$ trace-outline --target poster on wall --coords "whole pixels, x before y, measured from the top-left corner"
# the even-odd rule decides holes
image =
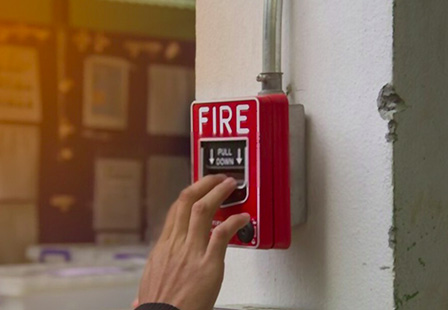
[[[195,74],[192,68],[170,65],[151,65],[148,70],[148,103],[147,130],[149,134],[158,135],[167,135],[188,136],[190,131],[190,119],[189,112],[191,103],[194,99],[195,95]]]
[[[16,125],[2,124],[0,127],[0,201],[31,201],[36,199],[39,155],[39,138],[40,140],[39,130],[36,126]]]
[[[130,63],[118,57],[102,56],[97,55],[88,57],[85,61],[84,66],[84,91],[83,114],[83,123],[86,127],[110,130],[122,130],[127,127],[128,105],[129,75]]]
[[[98,159],[95,164],[94,208],[94,228],[97,230],[138,230],[140,227],[141,219],[140,215],[141,203],[142,163],[137,160],[119,159]]]
[[[34,48],[11,45],[0,45],[0,120],[27,122],[39,122],[41,119],[41,100],[39,74],[39,68],[38,51]]]
[[[147,206],[147,221],[148,225],[146,233],[146,237],[147,241],[155,240],[160,233],[163,225],[165,216],[170,206],[177,198],[182,189],[186,188],[191,183],[190,164],[190,158],[177,156],[151,156],[148,161],[147,176],[147,188],[146,192]]]

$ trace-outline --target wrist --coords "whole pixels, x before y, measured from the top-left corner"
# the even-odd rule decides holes
[[[136,308],[135,310],[179,310],[179,309],[171,305],[164,303],[145,303],[147,304],[143,304]]]

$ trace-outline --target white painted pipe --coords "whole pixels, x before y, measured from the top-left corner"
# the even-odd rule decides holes
[[[282,20],[282,14],[283,0],[264,0],[264,21],[263,44],[263,73],[281,72],[281,42]]]
[[[262,73],[258,76],[257,80],[263,83],[261,93],[273,93],[282,91],[281,74],[281,48],[282,18],[283,0],[264,0],[264,10],[263,33],[263,58]]]

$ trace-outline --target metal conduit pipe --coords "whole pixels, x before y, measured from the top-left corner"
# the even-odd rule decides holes
[[[262,72],[257,77],[257,81],[262,82],[262,89],[260,94],[281,93],[283,92],[282,87],[281,56],[281,48],[282,42],[281,38],[282,28],[282,18],[283,0],[264,0],[264,11],[263,34],[263,61]]]

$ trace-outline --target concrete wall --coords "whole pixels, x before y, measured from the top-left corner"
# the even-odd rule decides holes
[[[285,1],[285,23],[284,36],[286,49],[283,69],[287,85],[291,84],[291,101],[305,105],[307,116],[307,151],[309,222],[293,232],[293,245],[288,251],[255,251],[232,249],[228,252],[226,276],[218,304],[253,303],[267,305],[292,306],[302,309],[351,309],[382,310],[393,309],[393,252],[388,243],[388,233],[392,223],[392,145],[386,142],[387,124],[378,116],[376,98],[381,87],[392,80],[392,2],[385,0],[364,0],[296,1]],[[235,0],[231,1],[209,0],[197,0],[197,99],[255,95],[261,86],[254,79],[261,69],[262,1]]]
[[[396,116],[398,140],[394,144],[395,224],[396,249],[395,253],[396,265],[395,295],[397,309],[448,309],[448,161],[448,90],[447,86],[448,70],[448,21],[446,17],[448,2],[441,0],[428,1],[422,0],[411,1],[396,0],[395,21],[394,83],[397,91],[406,104],[407,109]]]

